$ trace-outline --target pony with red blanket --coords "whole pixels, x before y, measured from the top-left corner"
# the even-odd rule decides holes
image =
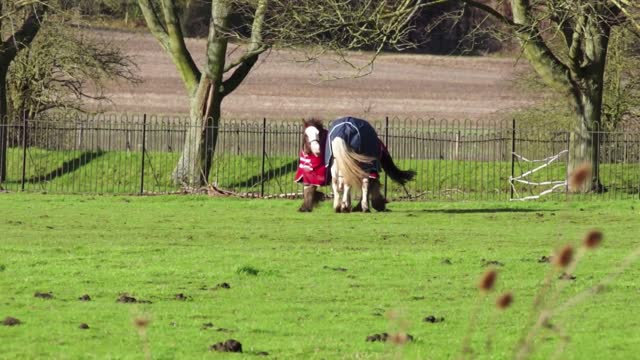
[[[304,120],[304,139],[300,157],[300,162],[295,180],[304,184],[304,201],[299,210],[305,212],[310,211],[324,197],[316,188],[331,183],[334,196],[333,208],[337,212],[351,212],[351,187],[360,187],[362,191],[362,199],[353,210],[369,212],[369,199],[373,208],[378,211],[385,211],[386,201],[380,191],[379,173],[383,169],[392,180],[403,185],[415,177],[415,171],[398,169],[385,146],[373,128],[367,121],[351,117],[344,117],[334,121],[329,129],[325,129],[321,121],[316,119]]]

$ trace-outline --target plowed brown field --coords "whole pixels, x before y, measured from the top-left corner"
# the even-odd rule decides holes
[[[223,115],[232,118],[254,119],[265,117],[272,119],[296,119],[306,116],[318,116],[328,119],[342,115],[353,115],[376,119],[386,116],[404,118],[471,119],[492,119],[509,110],[532,105],[536,99],[517,90],[512,81],[517,71],[526,66],[523,61],[518,66],[513,58],[469,57],[453,57],[403,54],[383,54],[377,59],[373,73],[365,77],[326,81],[321,81],[323,76],[347,76],[355,74],[353,70],[326,59],[311,64],[296,61],[301,57],[289,51],[274,51],[264,55],[243,84],[223,102]],[[185,114],[188,110],[188,101],[180,78],[173,64],[151,35],[146,33],[100,32],[124,47],[137,63],[143,83],[137,86],[121,85],[112,86],[109,92],[113,103],[106,106],[107,111],[165,114]],[[188,44],[198,64],[202,64],[206,45],[204,40],[190,39]],[[358,64],[365,64],[370,55],[363,53],[354,53],[351,59]]]

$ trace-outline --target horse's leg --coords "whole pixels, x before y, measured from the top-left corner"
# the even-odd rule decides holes
[[[360,203],[361,205],[361,211],[364,212],[370,212],[369,207],[369,192],[370,182],[368,178],[366,178],[362,180],[362,198]]]
[[[340,212],[340,196],[339,187],[340,189],[339,182],[340,181],[339,176],[338,169],[336,163],[334,162],[331,168],[332,181],[333,201],[333,207],[336,212]]]
[[[351,212],[351,193],[350,195],[351,186],[345,182],[343,183],[343,187],[344,185],[342,203],[341,208],[341,212],[342,212],[346,213]]]
[[[304,188],[303,195],[303,199],[304,197],[303,203],[299,209],[300,212],[311,212],[316,202],[316,186],[310,185],[305,185]]]
[[[378,211],[385,211],[386,207],[386,201],[381,192],[381,185],[379,179],[372,179],[369,186],[369,191],[371,195],[371,204],[374,209]]]

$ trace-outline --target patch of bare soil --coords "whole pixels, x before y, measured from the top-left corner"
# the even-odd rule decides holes
[[[343,267],[334,267],[326,266],[326,265],[322,268],[338,272],[345,272],[349,269],[347,269]]]
[[[388,338],[388,334],[386,333],[383,333],[379,334],[375,334],[367,336],[366,341],[369,342],[375,342],[379,341],[382,342],[386,342]]]
[[[214,328],[214,324],[210,322],[206,323],[202,324],[202,325],[201,329],[204,330]]]
[[[446,318],[442,317],[437,317],[433,315],[429,315],[423,319],[424,322],[435,323],[444,322]]]
[[[456,57],[404,54],[382,54],[377,58],[373,74],[359,78],[352,78],[355,70],[325,57],[312,63],[302,62],[302,54],[286,51],[274,51],[262,56],[242,85],[223,101],[223,115],[227,118],[256,119],[266,117],[271,120],[294,119],[309,116],[318,116],[327,120],[346,115],[360,116],[373,120],[381,120],[385,116],[401,118],[472,119],[488,119],[500,112],[534,104],[535,99],[516,90],[512,83],[515,73],[528,65],[511,58],[472,57]],[[123,47],[137,62],[143,83],[137,86],[122,84],[112,84],[107,94],[114,102],[104,108],[108,111],[162,114],[188,114],[188,103],[183,84],[174,65],[153,37],[147,33],[132,33],[113,31],[95,31],[100,36],[105,36]],[[205,56],[206,42],[200,39],[188,39],[187,44],[197,64],[202,64]],[[361,66],[368,62],[371,54],[358,52],[351,54],[350,61]],[[232,49],[230,57],[238,56],[242,51]],[[321,81],[328,77],[344,77],[338,80]]]
[[[575,275],[566,273],[562,273],[559,277],[558,279],[561,280],[568,280],[572,281],[577,279],[577,277]]]
[[[22,323],[19,319],[8,316],[2,321],[2,325],[7,326],[14,326],[22,324]]]
[[[401,344],[415,340],[412,335],[403,333],[390,334],[386,333],[374,334],[366,337],[366,342],[391,342]]]
[[[189,299],[189,297],[182,293],[181,293],[174,295],[175,300],[181,301],[185,301]]]
[[[122,294],[117,298],[116,302],[121,303],[135,303],[146,304],[150,304],[153,302],[146,300],[140,300],[128,295],[129,294]]]
[[[220,342],[210,346],[210,351],[225,352],[233,352],[242,353],[242,344],[236,340],[232,339],[230,339],[223,342]]]
[[[491,260],[483,259],[481,260],[482,264],[482,267],[493,266],[501,267],[505,264],[497,260]]]
[[[54,297],[52,293],[50,292],[46,293],[42,292],[35,292],[34,297],[44,299],[53,299]]]

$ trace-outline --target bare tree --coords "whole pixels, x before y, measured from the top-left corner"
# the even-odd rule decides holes
[[[28,47],[39,31],[41,27],[41,19],[46,13],[47,9],[46,2],[32,1],[6,1],[0,0],[0,183],[6,179],[7,133],[8,110],[7,105],[7,78],[10,66],[20,51]],[[10,34],[5,38],[3,34]]]
[[[222,101],[241,84],[263,53],[275,47],[283,48],[300,47],[319,50],[312,53],[332,52],[342,55],[349,49],[370,48],[379,53],[385,46],[400,46],[405,35],[408,21],[416,10],[422,5],[422,1],[406,0],[359,0],[355,1],[333,0],[213,0],[210,5],[211,19],[208,31],[206,59],[202,69],[198,68],[186,46],[178,12],[176,0],[138,0],[149,29],[173,61],[184,83],[190,102],[190,123],[182,155],[173,174],[176,183],[192,187],[199,187],[207,182],[218,135]],[[239,17],[245,20],[234,25],[230,20]],[[231,44],[242,44],[234,51],[228,51]]]
[[[88,111],[87,100],[92,102],[91,110],[95,110],[97,105],[110,100],[104,92],[108,82],[123,80],[135,83],[140,81],[135,72],[136,64],[116,46],[99,34],[89,31],[78,26],[65,24],[58,14],[50,14],[50,18],[44,21],[43,27],[30,46],[19,54],[11,67],[8,82],[9,95],[8,102],[10,112],[30,120],[50,110]]]
[[[591,163],[593,167],[593,178],[586,183],[582,191],[603,191],[599,176],[600,135],[598,131],[602,128],[604,77],[610,38],[613,27],[624,27],[635,31],[640,30],[638,19],[640,2],[628,0],[510,0],[510,5],[506,10],[502,0],[493,6],[485,1],[463,0],[452,0],[481,10],[501,23],[501,30],[519,42],[524,56],[530,63],[543,82],[566,96],[570,100],[575,118],[574,132],[571,139],[570,170],[585,162]]]
[[[138,80],[134,73],[135,64],[116,47],[80,26],[81,22],[59,0],[22,0],[16,1],[0,0],[0,183],[6,179],[6,166],[8,138],[8,121],[18,116],[28,119],[51,109],[66,109],[83,110],[85,100],[90,99],[98,102],[108,100],[103,91],[106,82],[118,79],[125,79],[134,82]]]

